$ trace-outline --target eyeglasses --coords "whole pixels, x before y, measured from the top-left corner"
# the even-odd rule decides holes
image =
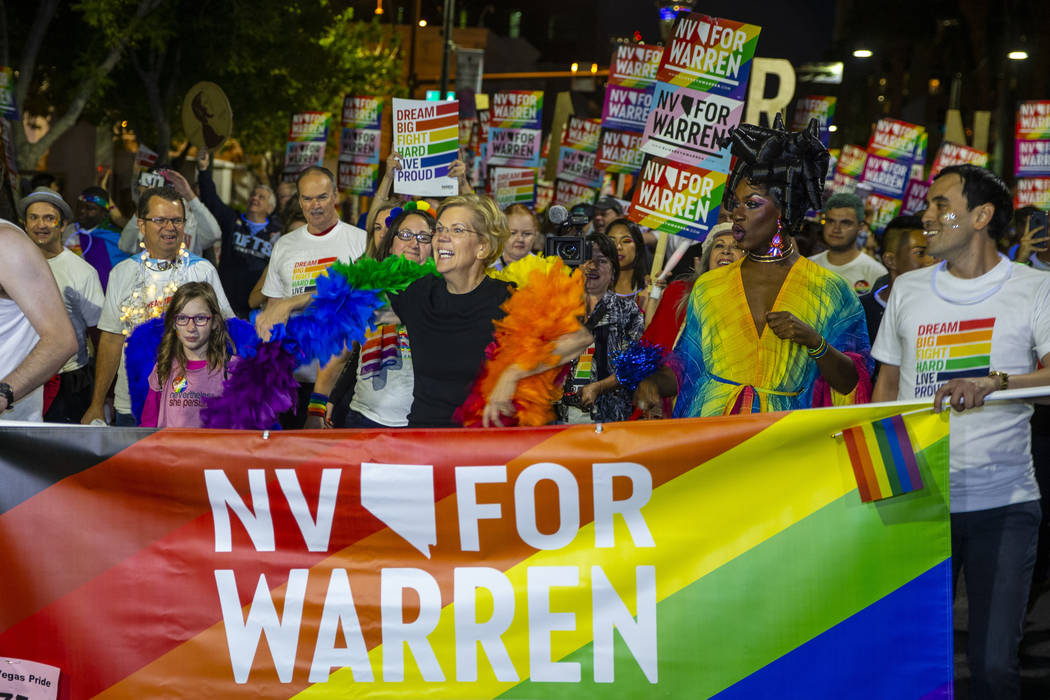
[[[435,229],[435,234],[439,236],[450,234],[457,237],[462,237],[470,233],[476,233],[478,232],[460,225],[455,225],[451,228],[447,228],[439,224]]]
[[[59,216],[52,214],[39,215],[33,214],[29,214],[26,218],[26,222],[32,224],[32,223],[41,222],[49,226],[52,226],[59,222]]]
[[[177,314],[175,317],[175,324],[179,326],[187,326],[192,319],[195,326],[200,327],[207,325],[213,317],[213,315],[207,314],[200,314],[191,316],[182,314]]]
[[[402,229],[404,230],[397,231],[395,235],[400,239],[404,241],[411,241],[413,238],[421,244],[429,244],[432,242],[433,234],[427,233],[417,233],[407,229]]]
[[[180,228],[185,224],[186,220],[184,217],[149,217],[144,220],[151,222],[160,228],[164,228],[170,225],[176,228]]]

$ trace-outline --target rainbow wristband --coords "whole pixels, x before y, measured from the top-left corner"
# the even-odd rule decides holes
[[[808,348],[807,353],[812,359],[816,360],[821,358],[827,353],[829,346],[826,340],[822,336],[820,345],[816,348]]]
[[[325,416],[326,408],[329,398],[327,395],[316,393],[312,393],[307,408],[308,415],[317,415],[322,417]]]

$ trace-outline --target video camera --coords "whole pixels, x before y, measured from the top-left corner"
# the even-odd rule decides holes
[[[589,223],[590,217],[584,213],[571,213],[562,205],[553,205],[548,209],[547,216],[549,222],[559,226],[557,234],[546,238],[544,249],[544,256],[557,256],[567,265],[571,267],[577,267],[590,260],[592,251],[591,246],[586,241],[583,232],[584,227]]]

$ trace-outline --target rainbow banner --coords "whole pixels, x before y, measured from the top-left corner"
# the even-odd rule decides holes
[[[916,459],[914,447],[909,436],[905,420],[910,416],[896,415],[845,429],[842,434],[857,483],[861,501],[868,502],[901,495],[923,488],[924,484]]]
[[[947,483],[948,417],[930,412],[905,417],[924,489],[886,501],[862,503],[839,431],[901,413],[896,405],[713,418],[530,429],[258,432],[36,427],[0,427],[0,565],[5,573],[0,620],[0,655],[61,669],[59,696],[67,700],[90,698],[605,698],[949,698],[953,671]]]
[[[641,172],[628,213],[628,218],[648,228],[684,236],[702,241],[710,229],[716,224],[727,178],[726,174],[673,162],[660,158],[648,156]]]
[[[664,50],[656,77],[659,82],[717,94],[738,100],[746,99],[748,79],[761,27],[697,13],[684,13],[679,15],[673,27],[669,45]]]
[[[633,87],[644,87],[653,85],[656,81],[656,74],[660,64],[664,48],[658,45],[632,44],[620,44],[616,47],[610,62],[609,83],[619,85]]]
[[[458,158],[459,138],[458,101],[433,101],[393,98],[393,117],[394,138],[393,147],[402,157],[402,167],[395,172],[394,191],[400,194],[443,197],[458,194],[458,184],[454,178],[448,177],[449,165]]]
[[[598,147],[601,128],[601,120],[595,119],[584,119],[573,116],[569,118],[562,140],[562,146],[596,153]]]
[[[542,133],[540,129],[506,128],[492,127],[488,129],[487,152],[487,163],[489,167],[499,165],[525,167],[539,167],[542,145]]]
[[[289,129],[288,142],[322,141],[326,140],[329,126],[331,119],[331,114],[326,112],[301,112],[293,115]]]
[[[519,128],[542,129],[543,91],[526,91],[516,90],[496,92],[492,97],[491,108],[491,126],[503,128]]]
[[[491,172],[494,196],[498,206],[503,209],[512,204],[519,203],[530,206],[534,204],[536,196],[535,192],[536,170],[531,168],[494,168]]]
[[[1050,176],[1050,140],[1023,140],[1017,139],[1015,143],[1015,156],[1014,167],[1015,175],[1022,177]]]
[[[908,183],[911,170],[911,161],[900,161],[876,155],[872,152],[866,159],[862,176],[860,181],[866,184],[874,191],[898,199],[903,198]]]
[[[294,181],[299,173],[308,167],[323,164],[329,126],[331,119],[331,113],[313,111],[292,114],[282,173],[282,181]]]

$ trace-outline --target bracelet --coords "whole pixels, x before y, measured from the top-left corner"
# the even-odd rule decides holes
[[[316,393],[312,393],[307,408],[307,412],[309,416],[317,416],[324,417],[326,413],[326,405],[329,398],[327,395]]]
[[[1008,389],[1009,374],[998,370],[989,371],[989,377],[998,379],[999,383],[998,390],[1004,391]]]
[[[6,402],[5,411],[11,408],[14,404],[14,396],[12,388],[6,383],[0,381],[0,396],[3,396]]]
[[[807,348],[807,353],[811,358],[815,360],[819,359],[825,355],[829,348],[826,340],[822,336],[820,345],[816,348]]]

